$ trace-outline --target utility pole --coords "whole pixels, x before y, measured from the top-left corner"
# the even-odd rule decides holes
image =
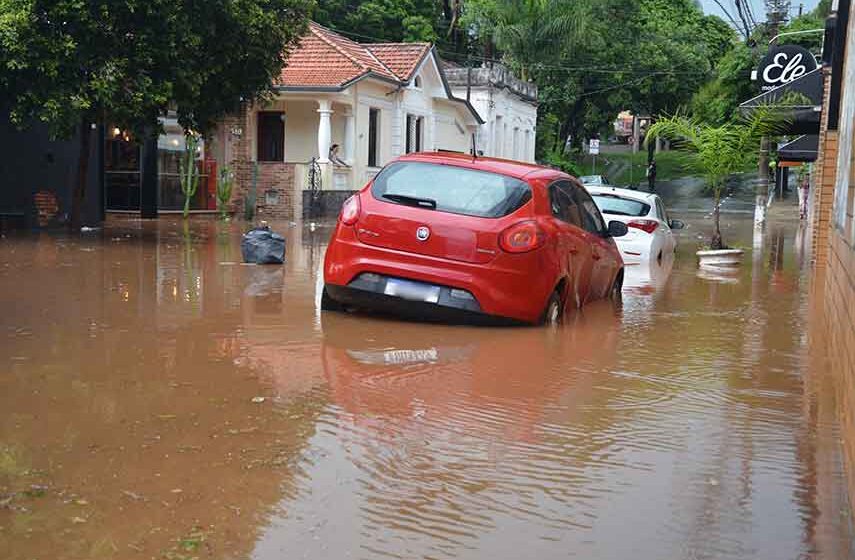
[[[791,1],[789,0],[765,0],[765,3],[767,15],[767,24],[770,29],[771,36],[775,35],[779,32],[779,28],[788,20]]]
[[[770,138],[765,135],[761,138],[758,161],[758,176],[755,186],[755,206],[754,223],[756,228],[762,227],[766,220],[769,186],[769,154]],[[790,0],[765,0],[767,16],[767,23],[769,35],[774,38],[778,35],[780,28],[788,19],[790,4]],[[775,40],[771,46],[776,45]]]
[[[760,228],[764,225],[766,218],[767,200],[769,187],[768,183],[769,155],[769,136],[763,136],[760,142],[760,146],[758,162],[758,177],[756,182],[755,195],[755,206],[754,223],[756,228]]]

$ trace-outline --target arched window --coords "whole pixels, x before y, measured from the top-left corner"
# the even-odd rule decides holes
[[[422,81],[421,76],[416,76],[414,82],[414,87],[417,88],[422,88]]]

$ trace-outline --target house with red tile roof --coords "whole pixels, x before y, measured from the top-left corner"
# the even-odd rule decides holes
[[[334,215],[343,200],[373,177],[385,163],[406,152],[443,150],[470,152],[474,135],[485,121],[470,102],[453,94],[434,46],[428,43],[358,43],[313,22],[298,46],[292,51],[274,85],[274,95],[264,103],[244,107],[240,113],[224,120],[214,135],[209,152],[219,166],[227,165],[235,172],[234,209],[240,213],[254,184],[258,218],[298,220],[304,213]]]

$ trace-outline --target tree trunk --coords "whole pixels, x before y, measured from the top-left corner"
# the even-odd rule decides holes
[[[720,250],[724,248],[724,246],[720,229],[720,187],[715,188],[713,217],[714,219],[714,230],[710,245],[710,250]]]
[[[77,180],[72,194],[70,228],[77,229],[81,226],[82,208],[87,183],[90,154],[91,134],[88,120],[82,117],[80,127],[80,141],[79,148]]]

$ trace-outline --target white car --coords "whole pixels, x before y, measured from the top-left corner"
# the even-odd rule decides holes
[[[606,220],[618,220],[628,225],[628,235],[615,239],[625,264],[636,264],[653,260],[661,261],[676,250],[676,241],[673,230],[683,228],[684,224],[678,220],[670,220],[660,197],[656,194],[611,187],[585,186]]]

